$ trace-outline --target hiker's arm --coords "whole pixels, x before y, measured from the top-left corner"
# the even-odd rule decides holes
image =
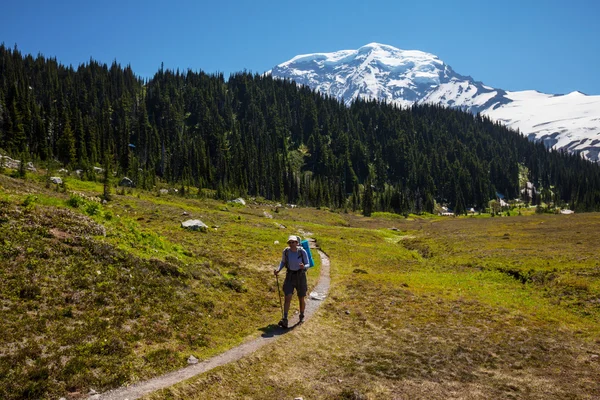
[[[306,252],[303,248],[299,248],[299,253],[300,265],[300,269],[307,269],[308,267],[308,262],[305,261],[306,257],[306,255],[305,257]]]
[[[278,268],[275,269],[275,274],[278,274],[284,266],[285,264],[285,249],[282,254],[282,258]]]
[[[308,253],[307,251],[303,249],[303,253],[302,257],[305,270],[306,269],[310,268],[310,265],[308,257]]]

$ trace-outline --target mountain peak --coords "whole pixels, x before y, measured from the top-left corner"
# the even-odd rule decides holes
[[[600,96],[587,96],[579,92],[556,96],[530,91],[510,92],[488,86],[471,78],[457,73],[435,55],[417,50],[403,50],[389,45],[373,42],[354,50],[343,50],[327,53],[317,53],[300,55],[275,67],[270,72],[274,77],[290,79],[348,104],[357,99],[376,99],[404,107],[427,103],[458,108],[475,113],[482,113],[553,147],[581,152],[591,159],[600,160]]]
[[[374,98],[397,103],[403,106],[409,106],[427,94],[430,88],[448,80],[453,73],[449,67],[434,55],[416,50],[402,50],[392,46],[374,42],[363,46],[356,50],[344,50],[328,53],[317,53],[300,55],[275,67],[271,72],[272,76],[292,79],[299,83],[315,88],[325,94],[342,99],[348,103],[357,98]]]
[[[373,43],[370,43],[360,47],[357,51],[360,52],[365,51],[369,51],[375,49],[380,49],[396,51],[401,51],[401,49],[388,45],[375,42],[371,42]]]
[[[419,58],[434,59],[439,60],[438,57],[430,53],[425,52],[418,50],[406,50],[402,49],[389,45],[374,42],[361,46],[356,52],[360,53],[371,52],[386,52],[392,54],[398,58]]]

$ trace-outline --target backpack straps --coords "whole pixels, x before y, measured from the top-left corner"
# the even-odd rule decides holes
[[[288,247],[284,250],[285,260],[284,267],[287,269],[289,269],[289,247]]]

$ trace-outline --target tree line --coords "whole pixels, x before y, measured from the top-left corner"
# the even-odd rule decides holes
[[[528,171],[528,179],[540,190],[534,201],[568,205],[578,211],[600,211],[600,167],[578,156],[546,149],[542,143],[532,143],[522,136],[482,116],[432,105],[401,108],[374,100],[356,100],[350,107],[291,81],[245,72],[234,73],[226,80],[222,74],[161,69],[148,81],[137,77],[129,66],[123,67],[116,62],[109,66],[93,60],[73,68],[41,55],[34,57],[0,45],[0,149],[12,156],[49,164],[57,162],[66,167],[81,169],[89,179],[94,179],[93,166],[100,166],[130,177],[138,187],[150,189],[160,180],[186,188],[213,189],[220,197],[255,196],[304,205],[354,209],[369,214],[374,211],[407,212],[432,212],[436,203],[447,204],[457,213],[464,213],[469,208],[483,209],[499,193],[508,198],[522,197],[519,181],[520,165]]]

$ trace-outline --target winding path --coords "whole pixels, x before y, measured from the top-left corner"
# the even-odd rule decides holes
[[[265,333],[260,337],[248,341],[221,354],[185,368],[162,375],[146,381],[140,382],[130,386],[120,388],[101,394],[96,394],[88,398],[92,400],[133,400],[155,391],[168,387],[187,379],[215,368],[238,360],[245,356],[274,341],[288,330],[277,327]],[[321,250],[317,248],[321,261],[321,269],[318,282],[313,291],[324,297],[328,294],[330,283],[330,262],[328,256]],[[322,302],[318,300],[313,300],[308,295],[305,312],[305,321],[311,318]],[[298,316],[294,315],[290,320],[292,328],[298,321]],[[316,248],[315,242],[311,240],[311,248]]]

